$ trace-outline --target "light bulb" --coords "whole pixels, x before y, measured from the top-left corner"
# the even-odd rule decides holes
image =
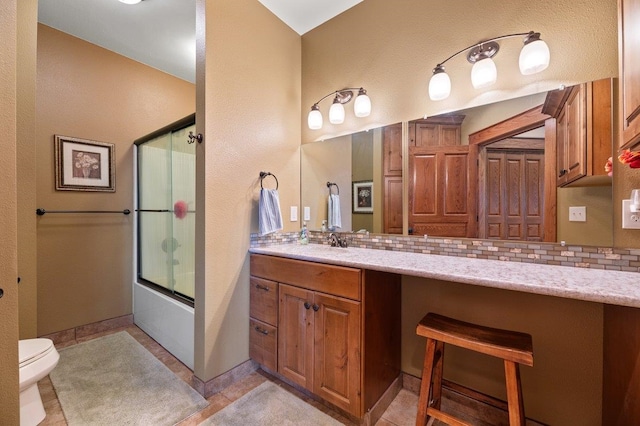
[[[322,128],[323,124],[323,118],[321,113],[319,110],[318,105],[314,105],[308,115],[308,125],[309,129],[313,130],[317,130]]]
[[[440,100],[446,99],[450,95],[451,89],[451,82],[448,74],[444,71],[444,67],[439,65],[433,70],[433,74],[430,80],[429,85],[429,95],[430,99],[435,101]]]
[[[546,43],[539,39],[535,39],[534,41],[526,42],[520,53],[519,60],[519,67],[522,74],[527,75],[534,74],[542,71],[549,66],[550,58],[550,52]]]
[[[343,124],[345,117],[345,111],[343,105],[336,99],[330,108],[329,113],[329,119],[330,123],[335,124]]]
[[[487,87],[495,83],[497,78],[497,70],[494,61],[490,58],[485,58],[481,60],[476,62],[475,62],[472,68],[471,74],[471,78],[472,82],[474,88],[478,89]]]
[[[355,100],[354,105],[354,112],[356,117],[366,117],[370,115],[371,111],[371,103],[370,99],[366,93],[365,89],[360,89],[358,95]]]

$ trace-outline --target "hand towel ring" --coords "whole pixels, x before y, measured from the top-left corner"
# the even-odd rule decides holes
[[[329,188],[329,192],[331,195],[331,187],[334,186],[335,186],[337,191],[337,195],[339,195],[339,188],[337,184],[335,183],[327,182],[327,187]]]
[[[273,176],[276,182],[276,190],[278,189],[279,185],[278,181],[276,176],[270,172],[265,172],[261,171],[259,177],[260,177],[260,181],[261,189],[265,189],[263,187],[263,182],[262,184],[263,179],[267,177],[268,176]]]

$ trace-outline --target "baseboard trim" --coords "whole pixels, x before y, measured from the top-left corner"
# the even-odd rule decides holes
[[[89,336],[95,334],[120,328],[129,326],[133,324],[133,314],[130,314],[122,316],[87,324],[64,330],[40,336],[38,337],[51,339],[55,345],[62,344]]]
[[[204,397],[207,398],[221,391],[232,384],[257,370],[258,364],[251,360],[247,360],[228,371],[212,379],[205,382],[194,375],[192,377],[192,382],[191,386]]]

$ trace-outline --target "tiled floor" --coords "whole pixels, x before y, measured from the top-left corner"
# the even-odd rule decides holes
[[[251,374],[220,392],[208,398],[209,405],[199,412],[180,422],[178,426],[195,426],[225,407],[265,381],[270,380],[278,384],[307,402],[346,425],[353,425],[349,420],[318,402],[311,399],[286,384],[259,370]],[[192,372],[165,349],[134,325],[116,329],[88,336],[60,345],[56,345],[57,349],[120,331],[125,330],[162,362],[181,379],[190,384]],[[415,416],[417,409],[417,396],[403,389],[377,423],[378,426],[407,425],[415,425]],[[45,419],[41,425],[67,425],[60,405],[50,379],[47,377],[38,383],[47,415]]]

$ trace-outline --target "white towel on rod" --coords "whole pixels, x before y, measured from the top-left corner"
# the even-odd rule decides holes
[[[330,194],[328,197],[328,228],[330,231],[334,231],[338,228],[341,228],[341,218],[340,203],[340,199],[338,194]]]
[[[283,224],[280,207],[278,191],[275,189],[261,189],[259,201],[259,233],[261,236],[278,231],[283,229]]]

